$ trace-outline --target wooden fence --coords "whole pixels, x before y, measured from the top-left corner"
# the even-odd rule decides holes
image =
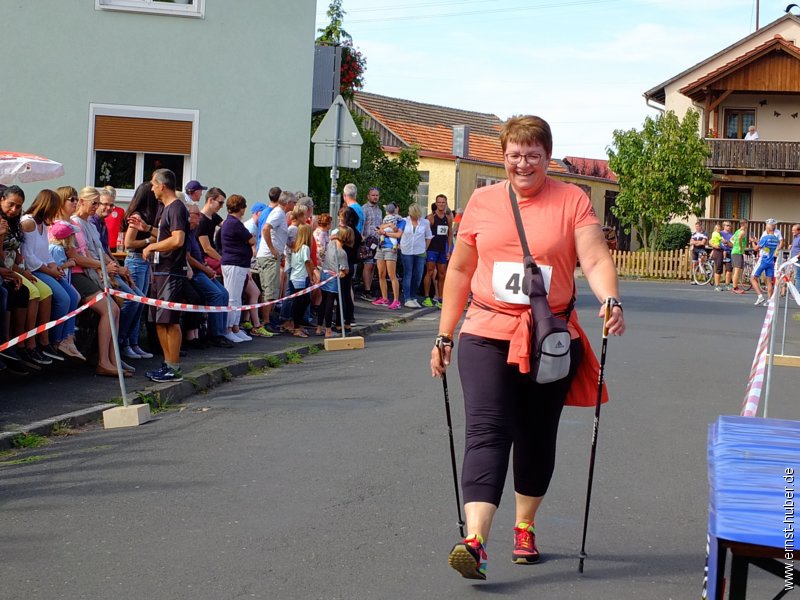
[[[688,249],[683,250],[661,251],[654,252],[646,251],[635,252],[612,250],[611,254],[613,258],[619,275],[623,276],[686,280],[691,277],[691,255]]]

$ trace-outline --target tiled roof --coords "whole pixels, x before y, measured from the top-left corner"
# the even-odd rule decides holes
[[[792,43],[786,40],[781,35],[776,34],[773,38],[739,56],[680,89],[680,93],[689,96],[706,86],[715,80],[720,78],[769,53],[776,49],[784,51],[800,59],[800,49]]]
[[[616,182],[617,180],[616,174],[610,169],[607,160],[581,157],[567,156],[563,160],[571,171],[577,174],[605,179]]]
[[[389,97],[363,92],[357,92],[354,99],[356,103],[377,121],[390,130],[408,146],[418,145],[422,151],[430,151],[452,156],[452,127],[458,125],[466,125],[470,128],[469,151],[469,159],[495,163],[503,163],[502,153],[498,137],[502,120],[495,115],[463,110]]]
[[[422,154],[435,154],[445,158],[456,158],[452,153],[452,126],[465,125],[470,127],[469,146],[469,155],[467,159],[501,165],[503,161],[502,150],[499,139],[499,132],[503,122],[500,118],[492,114],[470,111],[384,96],[365,92],[356,92],[354,99],[356,104],[408,146],[418,145]],[[564,168],[552,160],[548,170],[563,172]]]

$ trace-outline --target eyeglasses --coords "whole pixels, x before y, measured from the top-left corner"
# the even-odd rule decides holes
[[[115,205],[115,203],[107,203],[101,202],[100,205],[107,207],[112,207],[112,209]]]
[[[72,197],[67,198],[67,201],[72,202],[76,202],[80,199],[77,197],[72,196]]]
[[[88,204],[93,207],[95,207],[99,205],[101,203],[97,200],[89,202],[87,199]]]
[[[522,161],[523,157],[528,164],[534,166],[539,164],[542,160],[542,156],[538,154],[522,154],[514,152],[512,153],[507,153],[504,155],[506,159],[511,165],[516,165]]]

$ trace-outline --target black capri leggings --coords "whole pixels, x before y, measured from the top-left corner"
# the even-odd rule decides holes
[[[513,445],[514,488],[517,493],[528,496],[539,497],[546,494],[554,469],[557,434],[560,417],[569,387],[583,353],[580,339],[572,340],[570,351],[572,364],[569,376],[563,380],[548,384],[536,384],[529,375],[520,374],[517,367],[506,364],[509,341],[491,339],[469,334],[461,334],[459,343],[458,364],[464,397],[466,421],[465,455],[462,470],[462,487],[465,502],[489,502],[499,507],[508,466],[509,452]]]

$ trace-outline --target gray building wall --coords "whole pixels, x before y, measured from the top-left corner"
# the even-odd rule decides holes
[[[22,186],[32,195],[43,187],[87,185],[90,103],[199,110],[197,150],[190,175],[208,185],[220,186],[228,193],[242,193],[252,204],[265,198],[268,187],[275,185],[296,191],[307,187],[316,0],[205,0],[204,19],[95,9],[95,0],[1,0],[0,20],[3,24],[4,73],[0,93],[0,149],[36,153],[64,163],[66,175],[61,179]]]

